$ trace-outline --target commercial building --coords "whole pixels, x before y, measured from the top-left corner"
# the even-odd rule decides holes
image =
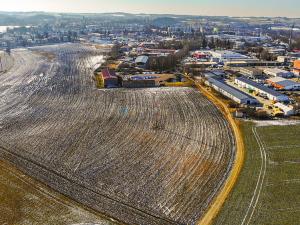
[[[275,77],[279,77],[290,78],[294,76],[294,74],[288,71],[283,70],[278,68],[268,68],[264,70],[264,73],[267,75]]]
[[[300,60],[295,60],[294,63],[294,67],[293,71],[295,75],[299,76],[300,74]]]
[[[278,89],[285,90],[300,90],[300,83],[290,80],[280,77],[275,77],[273,78],[267,79],[267,83],[268,83],[274,87]]]
[[[273,105],[283,111],[285,116],[291,116],[295,114],[295,109],[294,111],[293,107],[288,106],[281,103],[277,103]]]
[[[124,81],[123,79],[122,86],[125,88],[146,88],[155,87],[156,85],[156,84],[155,80],[147,79],[149,80],[144,79],[146,80],[137,80],[125,79]]]
[[[250,59],[252,60],[242,61],[235,61],[225,62],[225,66],[230,67],[263,67],[269,67],[282,66],[283,64],[283,63],[276,61],[261,61],[254,59]]]
[[[253,105],[259,105],[259,104],[258,100],[247,94],[221,81],[211,77],[207,79],[206,84],[210,86],[225,96],[236,102],[240,104]]]
[[[139,74],[135,75],[129,75],[123,76],[122,86],[126,88],[141,88],[154,87],[165,86],[168,81],[173,82],[173,80],[177,78],[176,77],[174,74]]]
[[[262,70],[256,68],[250,67],[251,68],[245,67],[247,68],[240,68],[240,73],[244,75],[253,79],[254,79],[258,77],[262,76]]]
[[[257,92],[261,94],[265,94],[268,98],[268,99],[279,102],[284,102],[289,101],[289,100],[288,96],[282,94],[276,91],[258,83],[248,79],[244,77],[239,77],[235,79],[235,82],[239,87],[246,88],[253,91]]]
[[[137,66],[141,68],[146,68],[148,64],[149,57],[147,56],[138,56],[135,60],[136,67]]]
[[[242,55],[242,54],[230,51],[211,51],[209,52],[211,55],[213,60],[216,61],[216,60],[220,62],[240,61],[244,61],[250,59],[248,56]]]

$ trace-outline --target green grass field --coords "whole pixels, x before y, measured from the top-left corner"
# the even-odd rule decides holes
[[[255,127],[250,123],[243,123],[242,128],[245,140],[246,150],[245,164],[239,179],[234,189],[214,223],[216,225],[291,225],[300,225],[300,126],[279,126]]]

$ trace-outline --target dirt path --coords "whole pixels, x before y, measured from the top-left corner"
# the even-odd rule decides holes
[[[231,171],[230,175],[227,180],[223,187],[217,196],[212,203],[207,212],[197,223],[199,225],[208,225],[212,224],[213,220],[217,215],[221,209],[228,196],[232,190],[237,180],[242,168],[244,161],[244,144],[242,135],[240,129],[238,125],[232,116],[232,115],[226,104],[216,97],[208,90],[199,83],[193,80],[195,83],[197,88],[211,101],[218,107],[230,124],[232,128],[233,132],[235,136],[236,148],[236,154],[234,164]]]

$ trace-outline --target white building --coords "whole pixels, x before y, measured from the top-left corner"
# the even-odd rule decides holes
[[[277,107],[283,111],[285,116],[291,116],[295,114],[295,112],[293,108],[294,107],[290,107],[281,103],[277,103],[273,105],[276,107]]]
[[[218,59],[219,62],[239,61],[244,61],[252,58],[249,57],[235,52],[229,51],[211,51],[208,53],[210,53],[213,59]]]
[[[251,96],[223,82],[212,77],[211,77],[207,79],[206,84],[210,86],[225,96],[240,104],[251,105],[258,105],[260,104],[258,100]]]
[[[269,100],[271,100],[279,102],[285,102],[289,101],[289,97],[278,92],[274,90],[264,86],[258,83],[248,79],[244,77],[239,77],[235,79],[235,82],[239,87],[246,88],[250,90],[255,91],[259,93],[264,94],[268,97]]]
[[[288,71],[283,70],[278,68],[268,68],[264,70],[264,73],[267,75],[275,77],[279,77],[290,78],[294,76],[294,74]]]

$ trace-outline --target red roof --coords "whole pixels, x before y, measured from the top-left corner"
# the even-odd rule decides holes
[[[104,68],[101,72],[104,79],[113,78],[117,78],[115,72],[111,70],[110,71],[107,67],[105,70]]]

